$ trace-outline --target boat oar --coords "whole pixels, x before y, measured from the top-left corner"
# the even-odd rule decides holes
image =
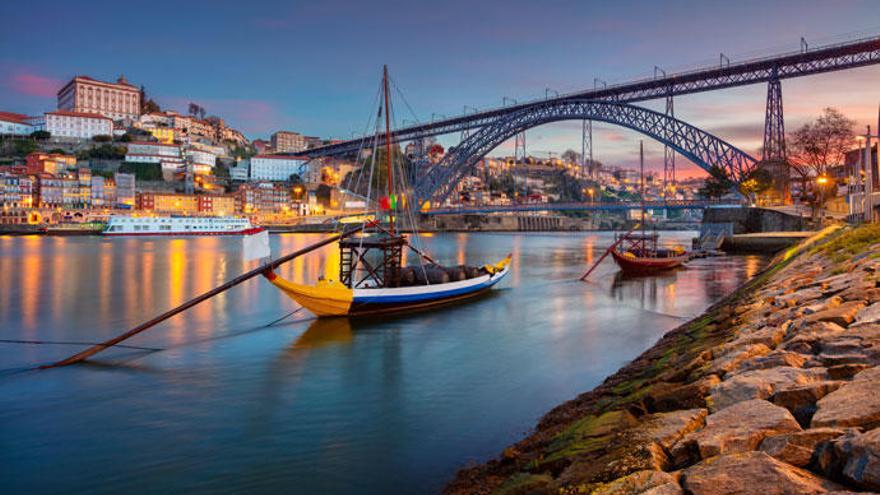
[[[262,265],[235,278],[176,307],[113,338],[91,347],[81,352],[53,364],[41,366],[40,369],[45,369],[70,365],[78,363],[100,352],[140,333],[202,302],[267,271],[275,268],[291,260],[356,233],[371,225],[370,223],[365,223],[328,238]]]
[[[632,228],[625,234],[617,239],[603,254],[588,270],[579,280],[584,281],[601,262],[624,240],[632,233],[632,231],[638,228],[640,224],[637,224]]]

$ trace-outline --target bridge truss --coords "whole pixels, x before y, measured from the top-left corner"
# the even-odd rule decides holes
[[[708,171],[714,167],[719,167],[737,182],[745,178],[754,168],[757,161],[745,152],[709,133],[668,115],[633,105],[583,99],[567,99],[563,100],[550,100],[509,113],[471,134],[461,143],[449,151],[440,162],[421,173],[414,184],[415,194],[420,201],[431,200],[441,202],[448,197],[462,177],[471,172],[478,162],[490,151],[508,139],[530,128],[552,122],[566,120],[588,120],[604,122],[629,128],[659,141]]]

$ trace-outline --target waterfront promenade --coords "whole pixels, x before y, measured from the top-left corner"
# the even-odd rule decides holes
[[[751,493],[776,494],[849,493],[880,490],[880,469],[876,462],[880,448],[880,330],[880,228],[874,225],[857,228],[831,227],[779,255],[765,271],[700,316],[665,335],[656,345],[606,380],[600,386],[548,412],[529,436],[508,448],[491,462],[462,470],[445,491],[450,494],[526,494],[589,493],[594,495],[659,494],[721,495]]]

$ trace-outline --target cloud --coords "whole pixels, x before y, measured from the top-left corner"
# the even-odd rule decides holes
[[[25,95],[52,98],[56,97],[58,91],[62,86],[63,82],[53,78],[40,75],[24,69],[21,69],[12,73],[7,82],[7,86],[17,93]]]

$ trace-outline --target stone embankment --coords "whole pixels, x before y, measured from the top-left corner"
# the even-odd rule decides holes
[[[804,494],[880,492],[880,228],[872,226],[855,229],[828,229],[777,257],[766,271],[698,318],[667,334],[653,347],[595,389],[547,413],[530,436],[506,449],[497,460],[462,470],[446,489],[448,494],[586,494],[603,495]]]

